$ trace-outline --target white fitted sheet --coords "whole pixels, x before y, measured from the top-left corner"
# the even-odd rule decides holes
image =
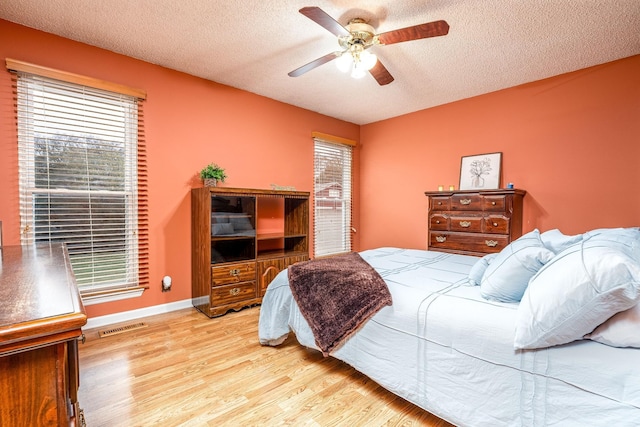
[[[438,252],[395,248],[382,248],[361,252],[362,257],[374,267],[386,281],[393,298],[393,305],[382,309],[331,355],[344,361],[392,392],[454,424],[464,426],[640,426],[640,349],[616,348],[584,340],[561,346],[538,350],[514,351],[513,344],[517,304],[490,302],[481,297],[479,287],[465,286],[469,269],[479,258]],[[262,303],[259,327],[259,339],[262,344],[278,345],[292,330],[302,345],[316,349],[312,333],[297,307],[289,289],[286,270],[279,274],[269,286]]]

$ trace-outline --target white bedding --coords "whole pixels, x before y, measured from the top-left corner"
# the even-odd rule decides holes
[[[585,340],[545,349],[517,351],[513,348],[517,303],[501,303],[483,300],[478,286],[465,286],[470,268],[477,261],[476,257],[427,251],[392,248],[381,248],[360,253],[385,279],[393,298],[393,305],[384,308],[332,354],[365,374],[389,390],[453,424],[466,426],[640,426],[640,349],[616,348]],[[262,302],[259,327],[259,339],[262,344],[278,345],[292,330],[302,345],[316,349],[313,335],[291,296],[285,269],[270,284]]]

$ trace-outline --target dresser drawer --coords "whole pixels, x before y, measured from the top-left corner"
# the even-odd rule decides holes
[[[450,225],[449,230],[452,231],[471,232],[478,233],[482,231],[482,226],[483,218],[480,216],[452,216],[450,220]]]
[[[506,196],[502,195],[489,196],[485,195],[483,198],[483,210],[485,211],[504,212],[506,209]]]
[[[481,211],[484,201],[483,197],[478,194],[462,194],[460,195],[454,195],[450,197],[451,210],[460,211]]]
[[[248,263],[227,264],[223,266],[212,267],[212,285],[217,286],[255,280],[255,262],[246,262]]]
[[[429,247],[435,249],[481,253],[485,253],[498,252],[509,244],[509,235],[499,235],[449,232],[430,232],[429,235],[430,242]]]
[[[256,297],[256,284],[254,280],[249,282],[246,282],[228,285],[212,287],[211,296],[212,301],[211,302],[213,306],[225,305],[252,299]]]
[[[430,218],[429,230],[433,230],[448,231],[449,229],[449,216],[442,214],[433,214]]]
[[[446,211],[450,209],[450,200],[449,196],[434,196],[430,198],[430,209],[433,211]]]
[[[496,215],[491,215],[484,218],[484,232],[486,233],[505,234],[509,234],[509,218],[504,216]]]

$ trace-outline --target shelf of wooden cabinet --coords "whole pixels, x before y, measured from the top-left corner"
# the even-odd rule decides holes
[[[285,236],[283,232],[271,232],[269,233],[261,233],[257,234],[257,240],[268,240],[281,239],[285,238]]]
[[[220,235],[216,236],[212,236],[211,239],[213,241],[237,240],[252,240],[256,238],[254,234],[254,236],[238,235]]]
[[[276,257],[297,256],[307,256],[308,254],[302,251],[289,251],[281,249],[276,250],[259,251],[256,260],[263,260],[272,258]]]
[[[271,240],[280,239],[301,238],[305,238],[308,236],[305,234],[287,234],[280,232],[274,232],[270,233],[261,233],[257,234],[257,240]]]

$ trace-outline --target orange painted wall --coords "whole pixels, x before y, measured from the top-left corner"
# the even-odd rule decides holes
[[[524,231],[558,228],[567,234],[580,233],[594,227],[640,226],[640,55],[473,98],[362,126],[361,131],[361,234],[361,249],[386,246],[426,248],[427,200],[423,192],[452,184],[458,188],[461,156],[493,152],[503,152],[502,184],[510,182],[527,191],[524,208]]]
[[[270,184],[294,186],[299,190],[313,191],[313,155],[312,130],[359,141],[359,126],[236,89],[97,48],[0,20],[0,58],[12,58],[147,90],[148,97],[144,108],[146,137],[148,146],[150,230],[150,275],[151,287],[142,297],[87,307],[88,316],[92,317],[183,300],[191,298],[190,273],[190,188],[202,185],[196,173],[209,162],[216,162],[225,167],[229,178],[224,185],[231,187],[270,188]],[[18,180],[16,135],[9,72],[0,70],[0,219],[3,223],[4,244],[19,244]],[[162,293],[160,282],[165,273],[172,276],[174,285],[171,292]],[[358,149],[355,153],[355,176],[358,177]],[[357,202],[354,207],[357,228],[358,208]],[[357,194],[359,184],[356,178],[353,188]]]
[[[498,151],[503,153],[503,183],[512,182],[529,192],[525,199],[525,230],[559,228],[567,233],[579,233],[591,228],[640,225],[640,167],[640,56],[433,108],[361,127],[219,84],[0,20],[0,58],[9,57],[144,89],[149,93],[144,112],[148,145],[149,179],[151,288],[140,298],[86,307],[90,317],[190,299],[190,188],[201,185],[196,172],[211,160],[224,166],[230,176],[226,186],[268,188],[271,183],[294,186],[300,190],[312,191],[313,150],[310,135],[313,130],[361,141],[354,154],[354,202],[355,250],[386,246],[425,248],[427,201],[423,191],[458,183],[461,156]],[[16,134],[9,73],[0,70],[0,212],[5,244],[19,244],[19,229]],[[165,273],[174,277],[174,289],[167,293],[160,292],[160,280]]]

